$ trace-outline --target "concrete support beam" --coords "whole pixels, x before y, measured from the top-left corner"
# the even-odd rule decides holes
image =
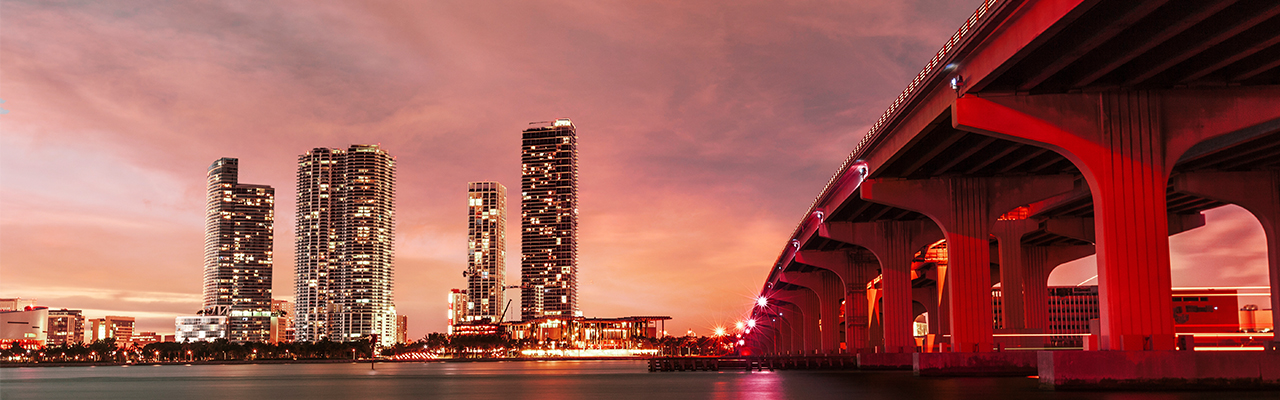
[[[1280,388],[1280,351],[1240,352],[1157,351],[1037,351],[1040,386],[1047,389],[1219,389],[1234,390],[1267,388],[1271,389]]]
[[[1100,347],[1107,350],[1173,350],[1174,338],[1169,263],[1167,206],[1165,188],[1175,163],[1194,145],[1221,136],[1280,121],[1280,86],[1261,86],[1206,90],[1133,91],[981,97],[967,96],[957,99],[952,109],[952,123],[955,128],[1048,148],[1066,157],[1083,173],[1093,198],[1098,253],[1102,335]]]
[[[1280,171],[1253,171],[1249,172],[1197,172],[1180,174],[1173,179],[1174,190],[1214,200],[1235,204],[1247,210],[1257,218],[1263,227],[1267,239],[1271,302],[1271,310],[1280,310],[1280,224]],[[1280,326],[1280,313],[1272,312],[1274,326]]]
[[[821,349],[821,339],[819,329],[818,298],[814,292],[806,288],[798,288],[794,290],[781,290],[773,292],[769,297],[771,301],[775,301],[778,305],[778,313],[785,317],[792,326],[793,340],[793,353],[806,354],[811,354]]]
[[[845,345],[849,352],[856,352],[869,347],[868,317],[869,311],[866,286],[874,277],[878,265],[856,259],[856,252],[844,251],[825,251],[803,250],[796,253],[794,261],[827,270],[838,276],[844,287],[844,305]]]
[[[805,309],[806,313],[816,313],[818,323],[816,328],[819,339],[815,350],[824,354],[838,352],[840,339],[839,334],[839,327],[840,323],[839,314],[840,303],[844,300],[844,290],[843,285],[838,276],[828,271],[819,269],[812,272],[802,272],[788,271],[781,274],[780,280],[787,283],[803,287],[817,295],[813,309]]]
[[[861,193],[863,199],[919,212],[929,217],[943,230],[948,244],[948,276],[945,283],[951,306],[950,328],[952,349],[959,352],[989,351],[993,350],[993,340],[989,237],[991,226],[999,216],[1014,208],[1070,191],[1074,186],[1074,176],[1057,176],[1005,177],[984,178],[954,177],[914,180],[891,180],[879,179],[864,181]]]
[[[1027,327],[1024,309],[1028,299],[1026,272],[1027,267],[1023,258],[1023,247],[1021,243],[1023,235],[1039,229],[1039,222],[1029,219],[1019,220],[1001,220],[994,223],[992,234],[998,241],[1001,289],[1002,293],[1002,325],[1004,329],[1021,330]]]
[[[913,364],[913,371],[916,376],[1025,376],[1034,375],[1037,370],[1037,357],[1035,352],[1025,351],[1003,351],[1005,352],[965,353],[919,353],[914,355]]]
[[[1062,264],[1094,254],[1095,250],[1093,245],[1081,245],[1077,246],[1023,246],[1023,259],[1026,266],[1026,278],[1024,287],[1026,328],[1037,333],[1047,333],[1049,317],[1048,301],[1047,280],[1053,270]]]
[[[916,347],[912,329],[914,320],[912,310],[911,263],[915,253],[925,246],[942,238],[941,232],[936,225],[928,221],[879,221],[866,223],[830,222],[823,224],[819,231],[820,236],[866,248],[874,254],[880,262],[883,318],[884,345],[888,352],[912,352]]]

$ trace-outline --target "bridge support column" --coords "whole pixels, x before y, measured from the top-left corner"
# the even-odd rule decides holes
[[[945,284],[949,294],[952,350],[960,352],[993,351],[993,314],[992,310],[989,241],[991,224],[1001,215],[1013,208],[1069,191],[1074,187],[1074,178],[1069,176],[1008,177],[978,178],[959,177],[916,180],[870,180],[863,183],[861,194],[863,199],[919,212],[928,216],[941,227],[947,240],[948,268]]]
[[[1036,221],[1029,219],[1019,219],[1017,220],[1001,220],[995,222],[992,232],[998,241],[1002,299],[1002,324],[1004,329],[1013,330],[1021,330],[1027,328],[1027,322],[1024,310],[1032,295],[1028,292],[1026,271],[1027,267],[1023,257],[1022,236],[1038,229],[1040,224]],[[1047,301],[1048,297],[1040,296]]]
[[[782,307],[778,310],[792,326],[794,352],[804,354],[810,354],[814,351],[820,349],[820,334],[818,330],[819,323],[818,302],[817,296],[810,289],[800,288],[795,290],[782,290],[775,292],[771,297],[771,302],[775,299],[780,300]]]
[[[913,314],[911,276],[911,263],[915,253],[925,246],[940,239],[941,233],[936,225],[927,221],[879,221],[866,223],[831,222],[823,225],[818,234],[832,239],[861,246],[870,250],[879,259],[881,268],[881,279],[884,346],[888,352],[913,352],[916,346],[912,331],[914,319]]]
[[[793,305],[789,303],[777,305],[777,309],[780,315],[771,316],[771,319],[778,323],[778,336],[780,340],[779,347],[781,354],[790,354],[803,352],[804,344],[804,328],[802,322],[802,313]]]
[[[790,329],[783,327],[784,323],[776,318],[768,316],[759,315],[754,317],[758,321],[755,327],[751,329],[748,333],[750,340],[755,341],[757,347],[761,350],[763,355],[776,355],[784,352],[787,343],[783,338],[783,333],[784,329]]]
[[[1212,138],[1256,128],[1280,118],[1276,104],[1280,91],[1277,87],[1254,87],[1207,90],[1137,91],[958,98],[952,109],[952,123],[955,128],[1044,147],[1062,154],[1082,172],[1093,197],[1098,258],[1102,334],[1100,348],[1110,350],[1173,350],[1174,342],[1169,256],[1166,186],[1174,164],[1193,147]]]
[[[1181,174],[1173,179],[1174,190],[1214,200],[1235,204],[1249,211],[1259,220],[1267,237],[1271,309],[1280,311],[1280,225],[1280,171],[1253,171],[1249,172],[1197,172]],[[1273,326],[1280,326],[1280,313],[1272,311]]]
[[[1024,287],[1026,322],[1026,328],[1032,332],[1041,333],[1047,333],[1049,320],[1047,280],[1052,271],[1058,266],[1068,262],[1094,254],[1094,245],[1078,245],[1076,246],[1023,246],[1023,259],[1027,267]]]
[[[796,253],[795,261],[800,263],[817,267],[834,273],[840,280],[844,287],[844,304],[845,348],[852,353],[869,347],[868,316],[868,307],[866,286],[874,276],[876,264],[861,259],[865,254],[865,250],[853,251],[825,251],[803,250]]]
[[[791,271],[782,273],[781,281],[803,287],[812,292],[817,297],[813,308],[805,311],[816,313],[818,324],[816,328],[818,341],[813,349],[823,353],[831,353],[839,351],[839,312],[840,302],[844,299],[843,286],[838,276],[830,272],[821,269],[811,272],[799,272]]]

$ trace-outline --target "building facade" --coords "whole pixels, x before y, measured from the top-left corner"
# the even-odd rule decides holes
[[[577,297],[578,153],[575,127],[569,119],[559,119],[550,123],[538,123],[522,132],[521,227],[522,250],[521,259],[521,319],[527,320],[544,316],[581,316]]]
[[[409,343],[410,341],[408,334],[408,315],[397,315],[397,327],[396,339],[396,343]]]
[[[295,311],[294,303],[284,300],[278,300],[272,299],[272,308],[273,322],[270,342],[275,343],[289,343],[295,341],[294,309]]]
[[[86,327],[86,342],[90,343],[101,340],[111,339],[115,339],[117,346],[124,346],[132,341],[136,322],[134,317],[120,316],[105,316],[107,317],[89,320]]]
[[[456,326],[466,322],[467,311],[466,306],[468,302],[468,296],[465,289],[451,289],[448,298],[447,325],[447,334],[453,335],[455,325]]]
[[[0,348],[8,349],[15,344],[26,349],[37,349],[47,345],[46,335],[49,312],[48,307],[37,306],[34,299],[6,298],[0,300]]]
[[[488,320],[495,323],[502,321],[504,308],[505,269],[505,248],[506,188],[498,182],[470,182],[468,186],[468,267],[464,274],[468,277],[467,293],[469,297],[467,321],[479,321]]]
[[[229,317],[225,316],[205,315],[200,316],[180,316],[175,318],[175,341],[180,342],[212,342],[218,339],[223,339],[228,337],[228,333]]]
[[[205,315],[224,315],[230,317],[229,339],[238,342],[264,342],[269,339],[271,328],[271,315],[273,252],[274,190],[271,186],[238,183],[238,160],[234,158],[223,158],[214,162],[208,170],[207,220],[205,246],[203,306]]]
[[[143,347],[149,344],[167,342],[174,342],[176,335],[166,335],[155,332],[145,332],[140,332],[134,335],[132,343],[135,347]]]
[[[48,318],[46,336],[47,346],[63,346],[80,343],[84,343],[85,323],[85,319],[81,310],[72,310],[64,309],[56,310],[50,309],[48,312]]]
[[[393,344],[396,325],[393,297],[395,159],[377,145],[353,145],[346,149],[316,148],[299,157],[297,191],[295,309],[295,334],[298,341],[350,341],[375,335],[383,346]]]

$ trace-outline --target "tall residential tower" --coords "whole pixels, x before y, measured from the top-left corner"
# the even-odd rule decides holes
[[[395,159],[377,145],[353,145],[346,149],[316,148],[299,157],[297,193],[295,334],[298,341],[352,341],[375,334],[384,346],[395,342],[396,323],[393,295]]]
[[[505,231],[506,209],[506,188],[498,182],[470,182],[468,188],[468,268],[465,272],[468,278],[467,321],[480,321],[487,318],[493,323],[501,323],[504,307],[505,271]]]
[[[577,303],[577,273],[578,157],[575,127],[569,119],[558,119],[552,123],[540,122],[522,132],[521,231],[522,244],[521,267],[521,318],[525,320],[548,315],[576,316],[581,314]]]
[[[271,318],[273,249],[274,189],[270,186],[238,183],[238,160],[234,158],[222,158],[213,163],[208,170],[207,222],[205,244],[203,311],[205,315],[230,316],[228,338],[236,342],[265,342],[270,338]]]

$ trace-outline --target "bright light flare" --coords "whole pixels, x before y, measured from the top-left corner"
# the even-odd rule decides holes
[[[714,335],[718,337],[718,336],[722,336],[726,335],[726,329],[723,327],[716,327],[714,331]]]
[[[740,321],[735,324],[736,329],[740,331],[745,329],[745,323],[741,321]]]
[[[746,325],[751,328],[754,328],[756,325],[756,321],[753,319],[749,319],[748,321],[747,319]]]
[[[768,302],[766,298],[764,297],[757,297],[756,302],[757,306],[762,308],[767,306]]]

